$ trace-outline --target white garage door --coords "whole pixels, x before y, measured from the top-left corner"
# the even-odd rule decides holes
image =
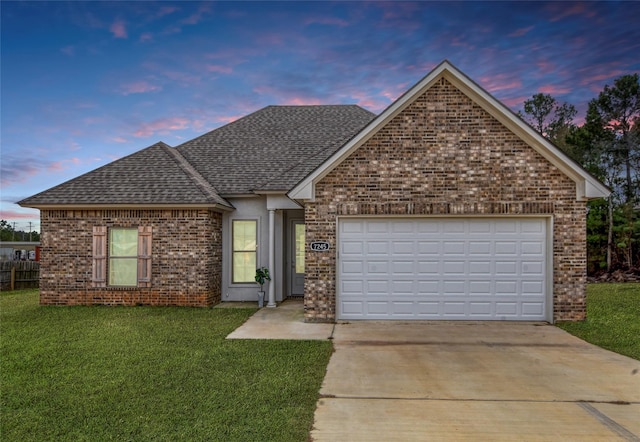
[[[514,218],[492,219],[481,218],[469,219],[452,218],[356,219],[346,218],[339,221],[338,287],[338,318],[343,320],[366,319],[390,319],[547,320],[546,265],[546,220],[541,218],[531,219]]]

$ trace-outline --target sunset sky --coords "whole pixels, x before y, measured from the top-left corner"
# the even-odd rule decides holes
[[[143,1],[1,2],[1,195],[0,218],[16,223],[17,230],[39,229],[39,211],[19,208],[15,202],[160,141],[174,146],[270,104],[357,104],[377,114],[445,58],[514,110],[521,110],[523,101],[540,91],[575,105],[582,120],[588,102],[620,75],[640,72],[640,2],[350,2],[151,2]]]

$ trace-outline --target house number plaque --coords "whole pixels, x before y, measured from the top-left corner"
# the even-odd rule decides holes
[[[312,251],[326,251],[330,249],[330,245],[329,242],[323,241],[314,241],[316,242],[311,242],[310,246]]]

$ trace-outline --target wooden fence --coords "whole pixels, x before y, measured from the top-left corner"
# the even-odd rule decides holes
[[[35,288],[39,288],[40,263],[33,261],[0,261],[0,290],[2,291],[20,289]]]

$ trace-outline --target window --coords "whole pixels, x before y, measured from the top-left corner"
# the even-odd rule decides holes
[[[113,286],[137,286],[138,233],[137,229],[121,228],[112,228],[109,232],[109,258],[108,267],[109,271],[108,280],[108,285]]]
[[[232,283],[242,283],[255,282],[255,273],[257,266],[257,221],[253,220],[234,220],[232,223]]]
[[[93,275],[92,282],[94,287],[104,287],[108,286],[121,287],[151,287],[151,249],[152,243],[151,238],[152,228],[148,226],[141,226],[137,228],[109,228],[102,226],[95,226],[93,230]]]

